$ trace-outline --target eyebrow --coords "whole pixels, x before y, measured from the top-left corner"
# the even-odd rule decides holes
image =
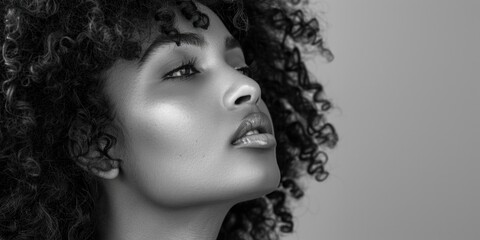
[[[144,63],[145,63],[155,50],[161,47],[172,43],[176,43],[178,47],[183,44],[185,45],[189,45],[201,48],[206,47],[207,43],[203,36],[195,33],[181,33],[173,35],[160,35],[156,38],[154,40],[146,50],[139,60],[140,69]],[[236,48],[241,48],[240,43],[235,38],[231,36],[227,36],[225,39],[225,45],[224,43],[225,50],[230,50]]]

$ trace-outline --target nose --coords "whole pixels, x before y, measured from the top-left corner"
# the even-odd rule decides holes
[[[228,110],[232,110],[243,107],[243,106],[256,105],[261,97],[261,92],[260,87],[257,82],[250,78],[243,76],[241,78],[234,82],[226,92],[224,96],[224,105]]]

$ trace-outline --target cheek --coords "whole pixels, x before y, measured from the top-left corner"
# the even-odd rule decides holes
[[[201,124],[209,121],[207,114],[200,114],[194,109],[175,105],[161,104],[136,114],[126,125],[130,126],[126,130],[124,147],[125,157],[124,174],[126,178],[147,195],[165,203],[178,201],[178,199],[187,198],[187,194],[192,194],[204,185],[209,185],[207,176],[211,176],[214,169],[220,167],[216,161],[220,158],[222,146],[217,142],[204,141],[214,129],[208,129],[209,125]]]
[[[195,133],[196,120],[188,111],[167,105],[163,105],[151,108],[136,115],[128,125],[125,146],[129,161],[132,162],[132,168],[136,168],[140,171],[150,172],[154,169],[157,175],[164,175],[172,170],[175,170],[187,161],[180,160],[185,158],[198,156],[201,152],[198,146],[198,137],[203,130],[199,127]]]

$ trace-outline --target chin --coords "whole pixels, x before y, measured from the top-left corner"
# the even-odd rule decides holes
[[[250,178],[246,179],[242,182],[237,196],[238,202],[246,201],[261,197],[274,191],[278,189],[279,184],[280,180],[280,172],[277,166],[276,167],[267,172],[263,172],[263,174],[252,174]]]

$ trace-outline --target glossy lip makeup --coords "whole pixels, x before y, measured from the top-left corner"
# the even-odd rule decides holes
[[[268,117],[265,113],[261,112],[254,112],[249,114],[244,118],[234,134],[231,143],[235,148],[271,148],[276,146],[276,142],[275,138],[273,134],[273,128],[271,123]]]

